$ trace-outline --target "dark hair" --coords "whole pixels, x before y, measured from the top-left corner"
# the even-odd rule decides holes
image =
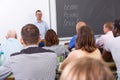
[[[38,41],[40,34],[39,36],[39,31],[37,27],[35,25],[31,24],[26,24],[28,25],[23,26],[21,33],[21,35],[26,45],[34,44],[38,43]]]
[[[76,44],[75,48],[77,49],[81,49],[88,52],[93,52],[96,48],[95,44],[94,35],[93,31],[87,26],[84,26],[80,28],[77,35]]]
[[[114,26],[112,31],[114,36],[115,37],[120,36],[120,19],[116,19],[115,21],[114,19]]]
[[[51,29],[50,29],[46,32],[45,37],[45,45],[47,46],[58,45],[59,44],[59,40],[57,35],[55,31]]]
[[[120,30],[120,19],[116,19],[115,21],[114,19],[114,28],[116,28]]]
[[[37,12],[41,12],[41,10],[36,10],[35,15]]]
[[[109,68],[100,60],[95,59],[86,57],[78,59],[77,59],[68,64],[62,72],[62,74],[60,80],[115,80],[113,75]]]

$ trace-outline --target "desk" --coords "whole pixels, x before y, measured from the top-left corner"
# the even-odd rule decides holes
[[[117,71],[116,66],[114,62],[105,62],[105,63],[111,70],[115,78],[116,78],[117,74]]]

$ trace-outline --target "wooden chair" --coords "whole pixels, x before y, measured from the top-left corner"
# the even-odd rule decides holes
[[[5,79],[3,80],[15,80],[15,77],[14,79],[13,74],[12,74]]]

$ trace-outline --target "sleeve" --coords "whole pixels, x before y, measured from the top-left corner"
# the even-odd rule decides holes
[[[74,35],[70,41],[69,46],[70,50],[71,49],[75,47],[76,38],[76,34],[75,37]]]
[[[102,36],[98,39],[96,39],[96,45],[99,47],[103,47],[104,43],[104,36]]]
[[[68,56],[62,63],[60,67],[61,71],[62,70],[66,67],[67,64],[76,59],[76,55],[74,51],[72,51]]]
[[[64,45],[65,49],[65,59],[69,54],[70,52]]]
[[[47,31],[49,28],[47,23],[45,21],[45,30]]]
[[[11,63],[10,64],[10,59],[8,59],[0,68],[0,80],[3,80],[7,77],[12,73],[12,71],[10,67]]]
[[[112,48],[113,39],[115,38],[108,38],[105,40],[104,47],[103,48],[107,51],[111,52],[110,51],[111,46]]]

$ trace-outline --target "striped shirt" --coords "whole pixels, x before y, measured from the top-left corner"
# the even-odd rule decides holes
[[[5,77],[12,72],[15,78],[15,80],[54,80],[55,78],[56,71],[57,65],[58,64],[57,61],[57,55],[52,51],[48,50],[38,47],[29,47],[27,48],[22,50],[21,52],[12,54],[10,60],[0,68],[0,80],[4,80]]]

